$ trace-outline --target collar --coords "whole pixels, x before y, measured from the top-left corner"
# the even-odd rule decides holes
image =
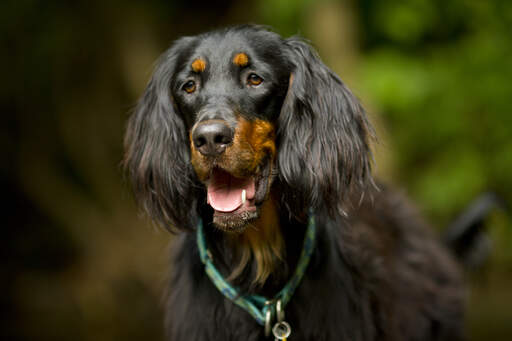
[[[197,229],[197,243],[201,260],[205,267],[205,271],[213,283],[224,296],[246,311],[261,325],[266,327],[270,319],[277,315],[276,304],[280,304],[279,310],[284,309],[301,281],[303,277],[311,258],[314,248],[316,233],[315,220],[313,215],[309,215],[308,226],[305,234],[303,246],[298,264],[292,277],[282,289],[271,299],[258,295],[241,295],[238,289],[229,284],[215,267],[211,254],[207,247],[204,233],[202,220],[199,221]]]

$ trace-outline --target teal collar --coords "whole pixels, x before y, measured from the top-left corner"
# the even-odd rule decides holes
[[[250,314],[260,325],[264,326],[269,308],[272,316],[276,315],[276,305],[279,300],[283,310],[291,298],[294,292],[300,283],[308,266],[314,248],[316,232],[314,216],[310,214],[307,230],[305,235],[303,247],[294,275],[277,295],[271,300],[259,295],[240,295],[239,290],[228,283],[219,272],[214,265],[211,254],[207,248],[202,221],[199,222],[197,230],[197,243],[199,250],[201,260],[205,266],[205,271],[219,291],[227,298]]]

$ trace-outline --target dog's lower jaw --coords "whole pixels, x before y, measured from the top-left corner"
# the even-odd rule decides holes
[[[213,218],[213,224],[219,229],[226,232],[242,233],[252,221],[256,220],[259,216],[259,209],[257,208],[254,210],[250,210],[243,211],[239,213],[229,213],[215,212]]]

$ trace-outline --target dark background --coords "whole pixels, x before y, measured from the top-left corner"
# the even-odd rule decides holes
[[[162,338],[162,293],[166,270],[167,246],[172,236],[156,227],[138,213],[120,169],[123,133],[127,116],[145,87],[156,59],[175,38],[231,24],[250,22],[270,25],[284,36],[300,34],[310,40],[330,67],[338,72],[367,108],[381,140],[375,148],[377,175],[405,189],[435,226],[441,230],[478,194],[491,189],[512,203],[512,2],[507,0],[315,1],[276,0],[214,1],[56,1],[22,0],[0,2],[1,66],[0,98],[2,118],[0,128],[0,175],[4,214],[1,244],[0,290],[1,294],[0,340],[157,340]],[[496,210],[487,222],[495,246],[487,264],[469,277],[472,284],[467,328],[471,340],[512,340],[512,226],[506,214]]]

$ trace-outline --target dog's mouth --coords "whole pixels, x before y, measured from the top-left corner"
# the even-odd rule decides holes
[[[214,210],[213,222],[219,228],[228,232],[242,232],[249,222],[259,217],[259,207],[268,194],[272,176],[272,167],[271,162],[266,162],[255,175],[243,178],[236,177],[224,169],[217,167],[213,168],[209,179],[206,184],[207,186],[207,202]]]

